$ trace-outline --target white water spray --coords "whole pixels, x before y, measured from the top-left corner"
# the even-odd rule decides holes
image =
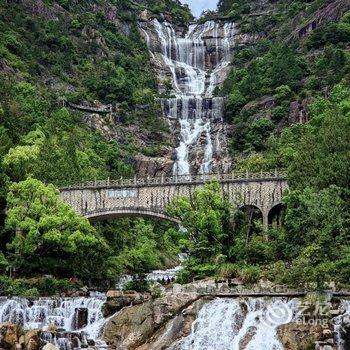
[[[174,345],[171,346],[168,350],[249,350],[283,350],[283,347],[278,337],[277,331],[278,327],[291,322],[298,312],[298,304],[295,300],[251,298],[247,299],[220,299],[218,298],[207,304],[199,312],[197,320],[193,323],[191,334]]]
[[[153,19],[153,29],[161,46],[160,54],[171,75],[175,97],[161,100],[164,113],[171,120],[178,120],[180,129],[176,158],[173,168],[173,175],[187,175],[194,171],[190,165],[196,162],[199,173],[209,173],[213,171],[215,151],[219,153],[222,148],[218,143],[219,138],[213,136],[213,121],[223,124],[223,98],[213,98],[213,92],[222,80],[222,71],[230,64],[234,43],[235,28],[234,23],[222,23],[218,21],[207,21],[201,24],[190,25],[187,34],[183,36],[177,34],[171,24],[165,21],[161,23],[157,19]],[[146,32],[145,39],[153,56],[157,50],[150,42],[148,28],[141,28],[142,33]],[[198,149],[202,150],[198,160]]]
[[[63,334],[69,332],[82,332],[82,340],[92,339],[103,348],[106,344],[97,341],[105,321],[102,311],[102,307],[106,300],[105,295],[98,295],[93,297],[63,298],[40,298],[36,300],[30,300],[23,298],[15,298],[0,297],[0,323],[5,323],[10,322],[22,326],[25,330],[38,329],[42,329],[44,340],[52,343],[58,346],[62,350],[67,350],[72,346],[70,340]],[[62,333],[62,337],[55,336],[48,331],[52,326],[56,327]],[[87,313],[85,318],[83,324],[79,324],[79,312]]]
[[[334,329],[334,335],[336,347],[337,350],[347,350],[345,346],[345,341],[342,336],[342,330],[344,323],[347,318],[347,323],[350,324],[350,300],[342,300],[341,303],[341,308],[343,311],[343,313],[333,319]]]

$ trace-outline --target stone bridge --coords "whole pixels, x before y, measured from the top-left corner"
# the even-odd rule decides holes
[[[113,180],[95,181],[73,186],[65,187],[60,189],[62,199],[79,213],[93,221],[119,217],[138,216],[155,217],[174,221],[178,220],[169,216],[166,211],[166,207],[176,196],[185,196],[190,197],[195,191],[214,179],[219,181],[222,193],[226,194],[231,202],[241,207],[245,206],[258,208],[261,212],[264,225],[267,226],[271,220],[272,213],[281,206],[283,193],[288,187],[285,172],[274,171],[276,172],[247,173],[214,174],[165,177],[154,177]]]

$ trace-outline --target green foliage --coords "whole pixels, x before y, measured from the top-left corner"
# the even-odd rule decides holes
[[[169,206],[168,210],[171,215],[180,219],[187,231],[186,235],[191,241],[190,247],[191,253],[199,262],[212,261],[220,254],[225,254],[225,249],[232,240],[230,220],[232,213],[232,209],[227,199],[222,197],[220,193],[220,184],[215,181],[206,185],[203,190],[199,190],[194,193],[191,199],[183,197],[178,198]]]
[[[239,23],[241,31],[249,33],[256,32],[263,33],[268,37],[260,40],[258,44],[252,47],[237,48],[232,63],[234,68],[218,94],[229,97],[226,100],[225,116],[226,120],[234,125],[231,143],[232,154],[239,163],[242,152],[245,158],[249,152],[261,152],[265,157],[268,146],[251,144],[251,125],[258,119],[269,119],[273,124],[273,131],[278,132],[293,120],[289,120],[291,103],[294,102],[294,115],[297,101],[304,108],[311,101],[310,96],[319,96],[341,82],[348,83],[350,75],[349,55],[346,45],[348,41],[349,27],[349,15],[347,11],[338,22],[332,21],[323,23],[314,30],[308,32],[303,40],[299,40],[296,29],[301,28],[311,21],[316,11],[329,4],[328,0],[311,0],[307,2],[282,0],[278,2],[264,4],[263,9],[254,2],[247,6],[241,2],[234,0],[220,0],[219,5],[220,14],[234,16]],[[250,14],[265,11],[266,15],[250,16]],[[268,167],[272,163],[268,159],[263,166]]]
[[[170,206],[171,212],[183,220],[184,226],[187,230],[188,242],[184,245],[188,250],[190,257],[185,266],[178,276],[178,281],[184,283],[196,278],[215,275],[219,278],[238,278],[248,285],[264,277],[276,282],[296,286],[306,286],[324,288],[327,282],[334,281],[343,285],[350,285],[348,262],[349,264],[350,201],[349,180],[350,134],[350,89],[340,84],[332,90],[328,99],[319,98],[310,107],[311,120],[305,125],[294,125],[285,129],[280,136],[271,136],[266,144],[267,150],[265,158],[261,153],[252,153],[249,157],[238,164],[238,168],[253,170],[268,169],[273,165],[289,165],[289,192],[284,194],[284,209],[280,215],[281,223],[276,224],[267,231],[263,230],[260,211],[256,208],[249,207],[245,210],[223,209],[225,200],[220,193],[220,188],[214,183],[195,193],[192,199],[180,198]],[[292,93],[290,88],[282,86],[276,90],[276,101],[283,101],[290,98]],[[263,120],[261,129],[253,127],[253,130],[265,130],[265,121]],[[260,139],[256,135],[252,140]],[[230,222],[229,227],[224,224]]]
[[[309,185],[320,189],[327,188],[332,185],[336,185],[343,188],[347,188],[350,175],[349,157],[350,141],[350,89],[342,86],[338,86],[331,93],[329,100],[318,99],[310,109],[312,117],[306,132],[301,139],[298,145],[295,160],[290,166],[289,176],[292,187],[303,188]]]
[[[217,273],[217,277],[227,279],[238,278],[245,284],[254,284],[260,279],[261,275],[261,271],[259,267],[254,265],[249,265],[240,263],[229,263],[227,264],[221,265]]]
[[[103,235],[110,248],[111,254],[107,263],[108,269],[106,273],[111,280],[116,279],[119,274],[141,274],[167,266],[172,266],[177,263],[179,233],[173,228],[173,224],[165,222],[151,221],[146,221],[142,219],[131,220],[131,219],[119,220],[97,223],[95,226],[98,232]]]
[[[10,233],[17,232],[11,238],[8,249],[12,254],[13,266],[22,273],[29,275],[35,272],[44,274],[52,273],[59,276],[75,276],[87,278],[98,274],[99,268],[103,268],[103,261],[108,251],[108,247],[104,239],[98,235],[85,218],[81,217],[69,206],[61,202],[58,191],[51,185],[46,186],[38,180],[30,178],[22,182],[15,183],[10,186],[7,200],[8,210],[6,221],[6,228]]]
[[[328,22],[324,27],[316,28],[309,36],[307,40],[306,44],[309,49],[318,49],[328,44],[339,44],[343,43],[344,44],[350,42],[350,17],[349,12],[344,14],[341,20],[337,23]]]
[[[246,101],[245,97],[244,97],[240,91],[234,91],[227,97],[226,104],[226,110],[227,114],[231,116],[233,119],[235,115],[240,112],[241,108],[245,105]]]
[[[0,275],[0,289],[1,295],[12,296],[18,296],[30,298],[34,297],[45,296],[51,296],[58,295],[63,292],[74,291],[82,287],[81,283],[73,283],[66,279],[56,279],[52,277],[44,277],[24,279],[24,278],[15,279],[11,279],[6,276]]]
[[[146,280],[144,275],[138,275],[140,276],[136,276],[129,282],[125,283],[125,284],[123,287],[123,291],[134,291],[142,293],[151,291],[150,290],[150,282]]]
[[[259,119],[252,124],[249,131],[248,132],[245,139],[246,145],[249,146],[258,151],[262,150],[267,139],[270,135],[274,127],[273,123],[270,120],[266,119]]]

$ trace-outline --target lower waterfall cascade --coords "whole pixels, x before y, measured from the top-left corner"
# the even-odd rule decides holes
[[[284,298],[246,298],[242,299],[222,298],[217,298],[204,305],[198,314],[197,319],[193,322],[190,334],[184,338],[167,348],[167,350],[283,350],[285,349],[278,335],[278,328],[291,322],[295,322],[302,316],[300,307],[302,302],[299,298],[288,299]],[[341,314],[331,320],[334,326],[334,343],[337,350],[348,350],[348,345],[346,345],[342,332],[342,328],[345,323],[350,324],[350,300],[341,300]]]
[[[199,311],[195,320],[192,325],[190,334],[167,347],[168,350],[284,350],[278,331],[279,327],[297,321],[300,312],[301,298],[250,298],[216,298],[204,304]],[[41,298],[33,300],[15,297],[11,298],[0,297],[0,324],[11,323],[19,325],[26,330],[40,329],[41,333],[40,337],[42,346],[46,344],[53,344],[60,350],[69,350],[85,348],[94,349],[105,349],[109,346],[99,338],[108,319],[104,318],[102,311],[106,298],[103,294],[92,297],[64,298]],[[341,327],[346,323],[350,323],[350,300],[341,300],[340,308],[341,314],[332,319],[334,327],[334,343],[337,350],[348,350]],[[175,322],[176,318],[169,322]]]
[[[42,343],[50,343],[55,345],[61,350],[72,350],[73,348],[88,347],[88,341],[91,340],[95,343],[94,348],[105,348],[104,342],[98,340],[104,324],[105,320],[102,312],[102,308],[106,300],[105,296],[103,294],[93,297],[61,298],[41,298],[34,300],[17,297],[12,298],[0,297],[0,323],[11,323],[19,325],[26,330],[40,329],[42,331],[41,336]],[[50,331],[53,326],[56,330],[54,333]],[[78,333],[82,334],[80,338],[76,336]]]
[[[278,338],[277,332],[277,328],[282,325],[291,322],[298,312],[298,303],[295,299],[291,300],[275,299],[250,298],[245,300],[241,299],[218,298],[204,305],[200,311],[196,320],[192,325],[192,330],[190,335],[171,346],[168,350],[238,350],[242,349],[247,350],[283,350],[283,346]]]
[[[167,77],[171,83],[173,91],[170,97],[160,99],[164,114],[174,129],[178,131],[178,145],[175,151],[175,159],[173,167],[173,175],[187,175],[193,173],[211,173],[215,171],[228,171],[230,164],[226,144],[226,127],[223,119],[224,99],[220,97],[214,97],[215,88],[219,86],[227,76],[235,44],[235,37],[236,31],[234,22],[224,22],[213,20],[190,25],[186,34],[177,32],[170,22],[165,21],[161,22],[157,19],[140,23],[140,32],[144,37],[150,51],[152,60],[162,64],[167,72]]]
[[[341,332],[342,330],[342,324],[343,326],[345,320],[349,323],[350,323],[350,300],[342,300],[341,303],[341,307],[343,311],[343,313],[333,319],[334,329],[334,333],[335,343],[337,347],[337,350],[348,350],[345,346],[345,341],[342,336]],[[347,320],[344,319],[346,318]]]

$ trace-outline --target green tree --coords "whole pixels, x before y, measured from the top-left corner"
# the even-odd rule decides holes
[[[297,148],[297,153],[289,169],[289,177],[290,183],[293,188],[303,188],[307,186],[311,186],[317,189],[327,188],[331,185],[336,185],[342,188],[347,188],[350,175],[350,165],[348,160],[350,157],[350,89],[339,86],[333,90],[329,100],[319,99],[311,108],[312,118],[308,127]]]
[[[207,185],[201,190],[197,190],[193,195],[191,199],[183,197],[177,198],[169,207],[169,213],[180,219],[185,230],[189,241],[189,247],[191,256],[196,258],[200,263],[209,262],[213,262],[218,255],[228,255],[228,249],[233,238],[233,229],[231,225],[231,220],[233,212],[233,208],[226,198],[222,196],[219,183],[215,181]]]
[[[108,251],[108,247],[104,239],[98,235],[87,219],[80,216],[70,207],[61,201],[58,190],[52,185],[46,185],[35,179],[30,178],[18,183],[14,183],[10,186],[7,198],[8,210],[6,221],[6,228],[11,236],[11,240],[8,247],[17,269],[23,274],[29,275],[34,273],[51,274],[59,276],[77,276],[85,279],[98,276],[100,269],[104,266],[103,262]]]

